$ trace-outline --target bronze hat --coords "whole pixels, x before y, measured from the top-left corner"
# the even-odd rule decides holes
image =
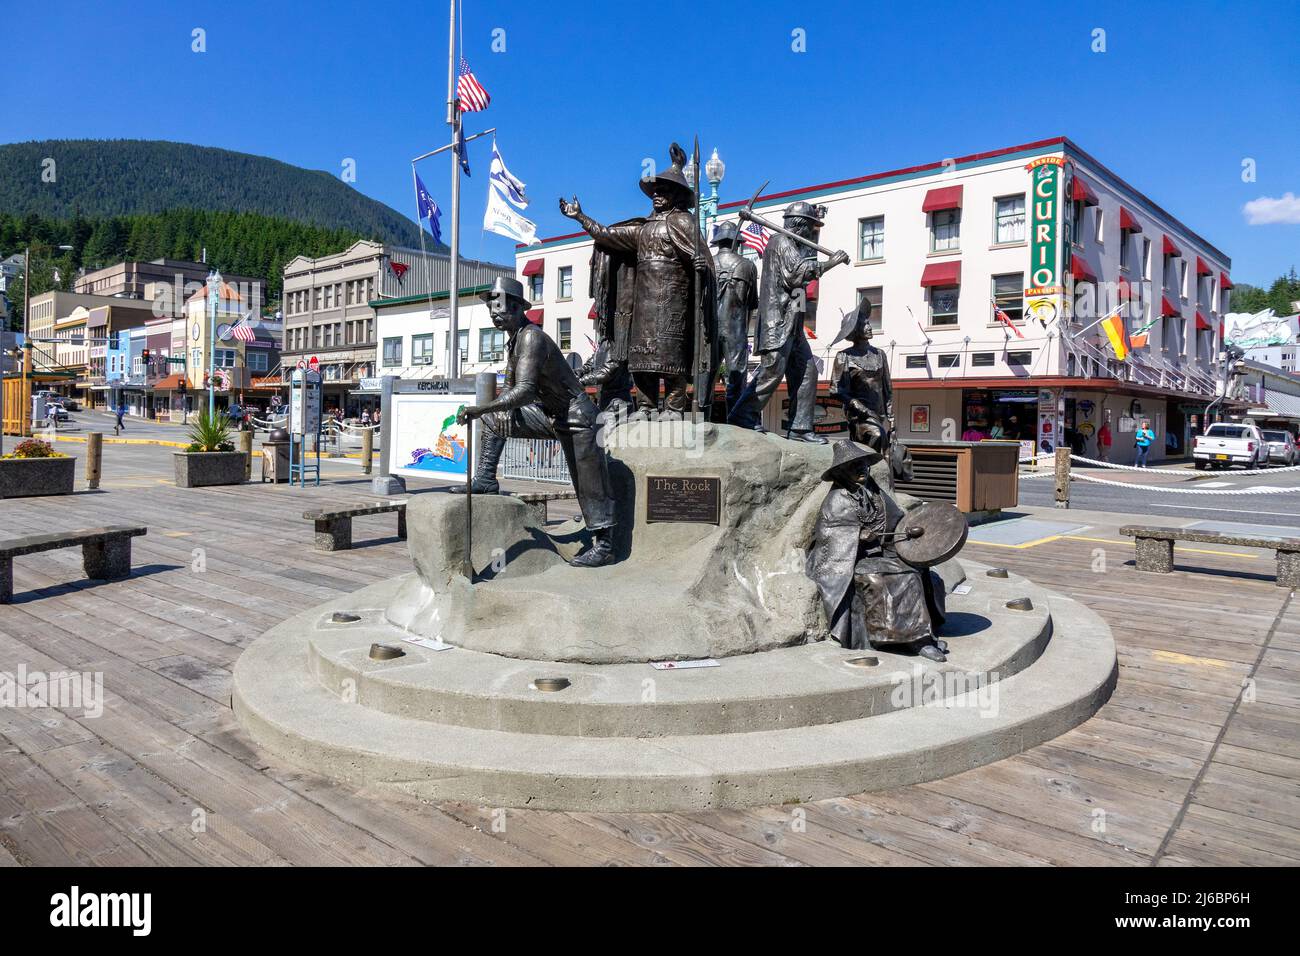
[[[865,323],[868,332],[870,332],[870,317],[872,310],[872,306],[869,300],[863,299],[856,308],[843,314],[841,327],[837,335],[831,342],[831,346],[850,337],[860,323]]]
[[[684,168],[687,161],[686,154],[679,144],[673,142],[669,149],[671,164],[668,169],[648,177],[642,176],[639,185],[645,194],[652,197],[657,185],[668,185],[678,188],[686,198],[689,208],[693,207],[694,189],[684,176]]]
[[[883,456],[876,450],[849,440],[838,440],[833,447],[833,460],[831,466],[822,473],[822,481],[834,481],[836,473],[851,465],[860,465],[863,461],[868,466],[873,465],[883,460]]]
[[[489,292],[481,293],[479,297],[485,302],[490,301],[494,295],[501,294],[513,297],[524,303],[530,302],[525,296],[523,284],[517,279],[499,276],[495,280]]]
[[[805,201],[795,201],[784,211],[783,219],[788,220],[795,218],[801,218],[806,219],[818,225],[824,225],[824,221],[827,210],[825,206],[812,204]]]

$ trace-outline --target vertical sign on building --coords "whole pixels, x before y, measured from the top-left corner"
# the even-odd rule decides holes
[[[1027,310],[1045,326],[1060,313],[1062,292],[1060,259],[1061,197],[1061,170],[1066,161],[1061,156],[1043,156],[1027,164],[1031,179],[1030,221],[1031,225],[1029,282],[1025,292]]]

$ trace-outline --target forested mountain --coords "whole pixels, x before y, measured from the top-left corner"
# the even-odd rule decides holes
[[[221,149],[172,142],[136,140],[47,140],[0,145],[0,212],[21,216],[31,213],[54,219],[69,219],[77,214],[90,218],[151,213],[180,208],[258,213],[330,229],[345,229],[364,237],[411,246],[419,242],[415,223],[389,207],[362,194],[330,172],[306,170],[273,159]]]

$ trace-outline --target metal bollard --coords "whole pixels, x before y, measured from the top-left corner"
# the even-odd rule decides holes
[[[374,436],[373,428],[366,428],[362,433],[362,444],[361,455],[363,470],[363,474],[370,475],[372,471],[373,440]]]
[[[1066,509],[1070,508],[1070,488],[1071,450],[1067,447],[1057,447],[1055,451],[1055,507]]]
[[[245,455],[244,470],[244,477],[246,481],[251,479],[252,464],[253,440],[253,433],[250,431],[239,431],[239,450]]]
[[[103,435],[99,432],[90,432],[87,436],[87,453],[85,465],[85,476],[88,488],[93,489],[99,489],[101,474],[102,448]]]

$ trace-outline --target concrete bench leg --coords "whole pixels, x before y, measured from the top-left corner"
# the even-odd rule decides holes
[[[399,539],[405,540],[407,537],[407,522],[405,509],[397,511],[398,521],[398,530],[397,532]]]
[[[1137,570],[1161,573],[1167,573],[1173,571],[1173,551],[1174,541],[1165,539],[1137,537],[1135,541],[1135,554]]]
[[[0,558],[0,604],[6,604],[11,602],[13,594],[13,563],[12,558]]]
[[[328,520],[315,520],[315,546],[317,550],[330,551],[346,550],[351,548],[352,542],[352,519],[347,517]]]
[[[131,538],[126,536],[107,539],[101,542],[94,542],[83,545],[83,564],[86,577],[90,579],[111,580],[129,577],[131,572]]]
[[[1278,550],[1277,555],[1277,586],[1290,589],[1300,588],[1300,552],[1287,552]],[[3,580],[0,576],[0,588],[3,588]],[[0,570],[0,575],[4,574]]]

